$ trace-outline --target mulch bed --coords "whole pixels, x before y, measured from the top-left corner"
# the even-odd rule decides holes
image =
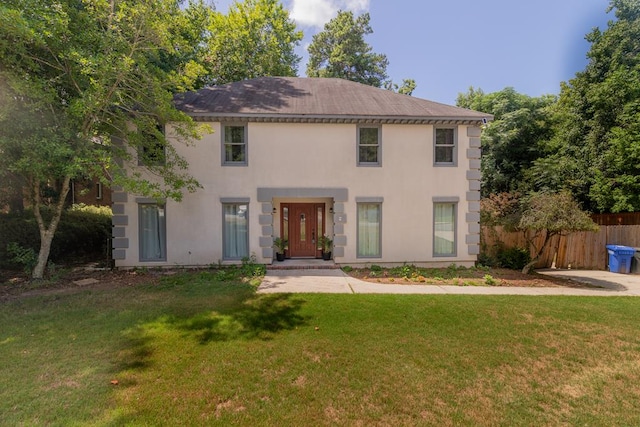
[[[98,269],[84,266],[80,266],[58,273],[55,278],[39,281],[30,281],[27,275],[21,272],[0,270],[0,302],[28,296],[72,293],[84,289],[104,289],[157,283],[161,276],[175,273],[175,270],[120,270]],[[586,288],[590,285],[565,279],[557,278],[534,273],[526,276],[518,271],[503,269],[493,269],[487,270],[467,269],[462,271],[459,277],[450,279],[431,277],[392,277],[386,269],[381,272],[373,272],[369,269],[355,269],[346,273],[355,278],[375,283],[429,285],[487,286],[485,275],[490,275],[493,280],[492,286],[509,287],[559,287]]]
[[[593,287],[587,284],[565,279],[548,276],[536,273],[523,274],[519,271],[506,269],[490,269],[486,270],[474,269],[468,269],[461,271],[459,277],[451,278],[445,278],[424,276],[402,277],[390,275],[389,270],[385,269],[381,272],[373,272],[369,269],[354,269],[346,273],[352,277],[369,282],[376,283],[411,285],[447,285],[470,286],[487,286],[485,276],[490,275],[493,280],[491,286],[504,287],[555,287],[588,288]]]

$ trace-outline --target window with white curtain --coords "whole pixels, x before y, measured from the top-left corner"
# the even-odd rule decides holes
[[[224,203],[223,206],[223,258],[229,260],[239,260],[249,255],[248,244],[248,204]]]
[[[157,204],[148,204],[139,204],[139,245],[140,261],[166,261],[166,212],[165,205]]]
[[[357,203],[357,228],[358,232],[357,239],[357,258],[377,258],[381,256],[381,203]]]
[[[434,231],[433,250],[434,256],[456,256],[456,212],[457,204],[452,202],[436,202],[434,205]]]

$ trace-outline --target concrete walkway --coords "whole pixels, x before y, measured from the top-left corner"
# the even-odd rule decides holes
[[[258,289],[258,293],[346,293],[369,294],[466,294],[489,295],[565,295],[588,296],[640,296],[640,275],[619,274],[606,271],[580,270],[538,270],[539,273],[587,283],[595,288],[531,287],[452,286],[387,284],[367,282],[350,277],[339,269],[295,269],[293,270],[268,270],[262,283]]]

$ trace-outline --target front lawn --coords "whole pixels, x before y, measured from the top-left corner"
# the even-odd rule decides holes
[[[15,297],[0,303],[0,412],[3,425],[193,425],[291,425],[640,425],[640,299],[625,297],[537,297],[442,295],[273,294],[255,295],[253,286],[234,275],[204,270],[162,277],[150,276],[148,283],[114,287],[96,286],[33,296]]]

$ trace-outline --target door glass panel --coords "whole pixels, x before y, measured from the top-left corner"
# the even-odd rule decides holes
[[[300,241],[302,242],[306,242],[306,218],[304,213],[300,215]]]
[[[319,238],[324,235],[323,222],[323,207],[318,205],[317,210],[317,230],[318,242],[317,249],[320,250],[322,249],[319,243]]]
[[[282,229],[283,234],[283,238],[287,240],[289,239],[289,211],[288,207],[283,207],[282,209],[283,221],[283,231]]]

